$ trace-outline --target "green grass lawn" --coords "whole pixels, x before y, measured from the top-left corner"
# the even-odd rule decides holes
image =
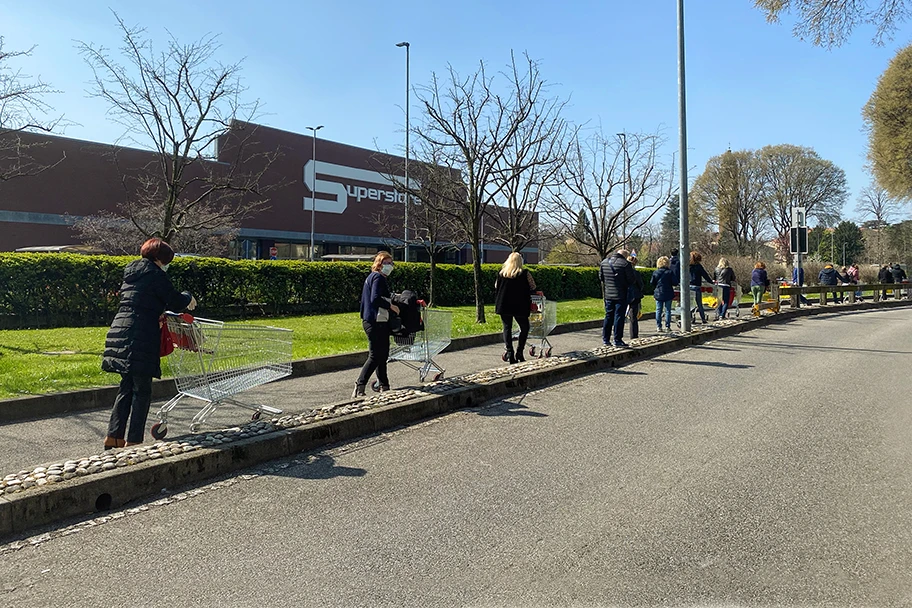
[[[107,327],[26,330],[0,330],[0,399],[117,384],[119,376],[100,371],[100,363]],[[293,343],[293,358],[299,359],[364,350],[368,347],[357,312],[338,314],[262,319],[239,322],[247,324],[268,325],[294,330]],[[492,306],[486,307],[487,324],[475,324],[475,306],[444,308],[454,312],[453,337],[501,332],[501,323]],[[599,299],[558,302],[558,323],[598,319],[604,316],[603,302]],[[655,311],[654,300],[648,297],[643,300],[643,314]]]

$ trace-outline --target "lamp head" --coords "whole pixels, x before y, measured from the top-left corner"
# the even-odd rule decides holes
[[[402,41],[404,42],[397,43],[396,46],[399,47],[409,47],[410,45],[410,43],[406,41]]]

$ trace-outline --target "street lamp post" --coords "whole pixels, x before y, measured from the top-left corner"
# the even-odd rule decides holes
[[[405,196],[404,225],[404,261],[409,261],[408,220],[409,203],[410,199],[409,190],[410,186],[409,177],[409,132],[410,128],[409,119],[410,85],[410,42],[404,41],[396,44],[397,47],[404,47],[406,50],[406,96],[405,115],[406,119],[405,128],[405,185],[406,189]]]
[[[677,5],[678,70],[679,124],[680,145],[679,226],[679,259],[689,255],[688,199],[687,164],[686,109],[685,62],[684,25],[684,0],[678,0]],[[684,332],[690,332],[691,326],[689,276],[688,265],[682,260],[680,267],[680,279],[681,327]]]
[[[316,147],[317,131],[323,128],[323,124],[315,127],[307,127],[305,128],[312,131],[312,141],[313,145],[312,158],[312,172],[311,195],[312,202],[311,211],[311,224],[310,247],[310,261],[315,261],[315,200],[316,178]]]
[[[626,132],[616,134],[621,139],[622,143],[621,151],[624,156],[624,170],[622,186],[622,247],[626,249],[627,237],[627,220],[626,197],[626,187],[629,170],[626,147]]]

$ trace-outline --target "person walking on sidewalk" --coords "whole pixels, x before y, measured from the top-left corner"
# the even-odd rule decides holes
[[[728,261],[725,257],[721,257],[715,270],[715,282],[720,287],[721,295],[718,312],[718,321],[726,318],[733,291],[735,286],[736,277]]]
[[[674,277],[673,272],[670,268],[670,261],[668,257],[662,256],[657,261],[657,268],[653,273],[651,279],[651,284],[653,288],[653,294],[656,304],[656,318],[657,328],[659,332],[663,332],[662,317],[664,308],[665,322],[665,329],[670,331],[672,301],[674,297]]]
[[[524,361],[524,351],[530,328],[531,295],[537,288],[532,275],[524,268],[521,254],[513,251],[504,263],[495,280],[495,313],[501,316],[503,337],[507,358],[510,364]],[[513,347],[512,334],[514,319],[519,327],[520,331],[515,352]]]
[[[884,264],[879,271],[878,276],[878,282],[884,284],[891,284],[894,282],[892,273],[891,268],[889,264]],[[886,300],[887,296],[887,290],[883,288],[881,295],[881,300]]]
[[[391,302],[391,294],[386,280],[394,266],[391,254],[383,250],[375,255],[370,272],[363,285],[360,303],[360,312],[363,329],[367,337],[369,346],[367,359],[361,371],[352,394],[352,398],[364,397],[366,385],[375,371],[382,391],[389,390],[390,386],[387,371],[387,366],[390,349],[390,312],[398,314],[400,309]]]
[[[610,345],[613,331],[613,345],[619,347],[625,347],[629,346],[623,341],[624,320],[627,307],[631,300],[630,295],[630,288],[635,280],[633,267],[627,260],[628,251],[623,249],[614,254],[610,254],[600,263],[599,272],[599,277],[602,284],[605,309],[605,316],[602,335],[604,345]]]
[[[754,306],[759,306],[762,300],[762,296],[769,287],[770,283],[764,262],[758,260],[751,274],[751,283],[750,283]]]
[[[845,272],[847,276],[850,284],[857,285],[860,283],[860,272],[857,263],[852,263]],[[862,301],[862,293],[860,290],[856,290],[855,295],[857,301]]]
[[[700,316],[701,323],[706,324],[706,315],[702,298],[702,281],[710,282],[714,281],[708,274],[702,264],[702,255],[695,251],[691,251],[690,256],[689,272],[690,278],[690,288],[694,294],[695,307]]]
[[[140,251],[141,258],[128,264],[125,268],[118,309],[106,337],[102,361],[102,370],[122,375],[119,390],[114,403],[103,448],[108,449],[143,443],[152,393],[152,378],[161,378],[161,331],[160,318],[166,310],[180,312],[196,308],[196,300],[190,293],[177,291],[166,274],[167,269],[174,257],[174,251],[168,243],[156,237],[144,241]]]
[[[840,281],[839,274],[831,263],[827,263],[819,273],[818,278],[818,284],[829,286],[834,286],[838,285]],[[836,291],[832,292],[833,303],[838,303],[842,300]]]

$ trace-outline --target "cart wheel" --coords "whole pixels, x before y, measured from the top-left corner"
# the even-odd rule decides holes
[[[536,347],[534,346],[530,346],[529,349],[529,355],[533,357],[536,355]]]
[[[371,389],[375,392],[379,392],[381,388],[381,384],[380,384],[379,380],[374,380],[371,384]]]
[[[260,411],[256,411],[252,414],[251,419],[252,421],[256,421],[260,419],[261,417],[262,412]]]
[[[155,424],[151,427],[150,432],[153,438],[157,440],[163,439],[167,434],[168,429],[167,424],[163,422],[160,422]]]
[[[190,426],[190,432],[193,433],[198,433],[201,427],[200,423],[192,423]]]
[[[509,356],[508,352],[505,351],[502,355],[502,361],[507,362],[509,358]]]
[[[543,351],[543,356],[546,357],[550,357],[552,352],[552,348],[550,347],[549,347]]]
[[[444,376],[444,371],[441,371],[434,375],[434,381],[438,381],[441,380]]]

